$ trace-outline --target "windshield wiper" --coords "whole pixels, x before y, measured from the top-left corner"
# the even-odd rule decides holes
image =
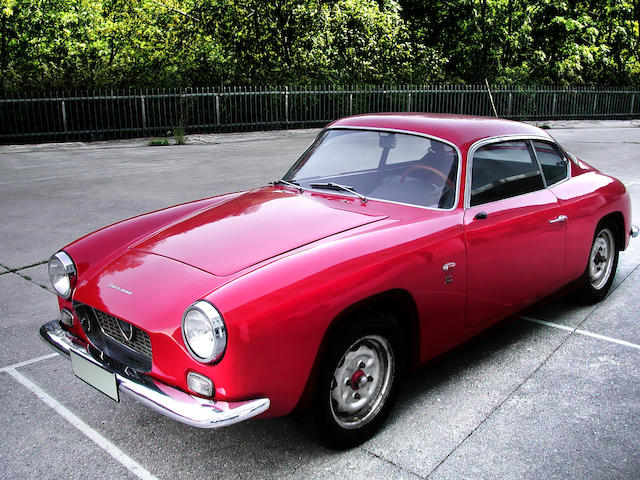
[[[323,188],[333,190],[339,190],[346,191],[353,194],[362,200],[363,203],[366,203],[368,199],[363,195],[355,191],[351,186],[347,186],[339,184],[332,182],[327,182],[325,183],[310,183],[309,185],[313,188]]]
[[[287,185],[291,187],[296,189],[299,193],[303,193],[303,188],[296,182],[290,182],[286,180],[282,179],[278,180],[268,183],[272,185],[282,184]]]

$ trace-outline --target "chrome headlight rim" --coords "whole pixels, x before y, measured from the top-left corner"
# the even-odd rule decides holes
[[[49,280],[57,294],[63,298],[68,300],[70,298],[73,291],[77,272],[74,262],[68,254],[62,250],[61,250],[51,256],[48,262],[48,268]],[[56,286],[56,282],[54,282],[52,272],[52,265],[54,261],[59,262],[66,274],[68,285],[63,290],[59,290]]]
[[[193,359],[202,364],[211,364],[219,362],[222,358],[226,350],[227,342],[227,329],[222,315],[214,305],[205,300],[198,300],[186,308],[182,316],[181,326],[181,330],[183,341],[189,353]],[[185,323],[188,314],[192,309],[202,313],[209,323],[212,333],[213,331],[214,345],[211,354],[205,357],[198,354],[192,347],[189,342],[186,330]]]

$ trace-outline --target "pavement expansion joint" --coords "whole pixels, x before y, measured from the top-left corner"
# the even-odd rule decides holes
[[[409,469],[398,464],[364,447],[360,447],[360,449],[369,455],[380,460],[401,470],[408,473],[417,478],[423,478],[418,474]]]
[[[4,273],[15,273],[22,270],[42,265],[48,262],[47,258],[46,260],[41,260],[31,264],[20,267],[14,268],[12,268],[4,264],[0,263],[0,267],[6,268],[7,272],[2,272]]]

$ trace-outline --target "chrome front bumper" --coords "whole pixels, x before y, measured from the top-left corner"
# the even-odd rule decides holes
[[[166,416],[186,424],[201,428],[217,428],[240,422],[255,416],[267,410],[270,405],[270,399],[264,398],[239,402],[225,402],[206,399],[194,396],[155,380],[145,375],[118,369],[94,356],[90,352],[88,344],[62,328],[56,319],[43,325],[40,329],[40,337],[57,352],[69,359],[72,351],[92,363],[116,375],[116,380],[119,391],[124,392],[148,407]]]

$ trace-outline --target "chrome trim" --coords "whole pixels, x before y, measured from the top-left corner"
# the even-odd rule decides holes
[[[227,341],[227,332],[225,323],[221,313],[210,302],[203,300],[199,300],[186,308],[182,316],[181,325],[181,331],[183,340],[191,356],[198,362],[207,364],[219,361],[222,357],[226,349]],[[185,333],[184,323],[187,315],[190,310],[199,310],[210,322],[214,339],[214,348],[212,353],[209,357],[205,358],[198,355],[193,351]]]
[[[566,215],[559,215],[557,218],[549,220],[548,223],[552,224],[565,222],[568,218]]]
[[[75,281],[74,281],[77,274],[77,270],[73,261],[69,255],[61,249],[55,254],[51,256],[47,264],[47,270],[50,282],[52,284],[53,288],[57,294],[63,298],[68,299],[70,298],[73,292],[75,285],[74,286]],[[54,257],[59,260],[63,266],[69,278],[69,292],[66,296],[57,291],[51,279],[51,275],[50,270],[51,266],[51,262]]]
[[[483,146],[492,143],[496,143],[506,141],[520,140],[527,141],[538,140],[550,143],[557,147],[561,153],[565,152],[552,137],[537,135],[529,135],[515,134],[513,135],[503,135],[483,138],[477,141],[470,146],[468,150],[467,155],[465,178],[465,186],[463,207],[465,210],[471,208],[470,203],[471,176],[473,161],[473,156],[478,149]],[[571,168],[567,167],[567,176],[562,180],[550,186],[543,189],[550,189],[570,179],[571,177]],[[522,195],[528,194],[533,192],[527,192],[510,198],[516,198]],[[482,205],[490,204],[495,202],[488,202]],[[542,171],[541,172],[544,182],[544,175]],[[536,159],[537,162],[537,154]]]
[[[638,237],[639,233],[640,230],[638,226],[632,224],[630,232],[631,237],[635,238]]]
[[[144,375],[133,372],[129,369],[120,370],[95,357],[90,353],[88,344],[65,330],[54,320],[43,325],[40,329],[40,337],[57,352],[69,359],[71,350],[86,360],[110,372],[115,373],[118,389],[139,402],[161,414],[188,425],[200,428],[217,428],[244,421],[265,411],[270,407],[270,399],[264,398],[235,402],[225,402],[202,398],[187,393]]]
[[[403,205],[437,211],[452,211],[457,209],[460,201],[460,190],[461,176],[463,161],[463,157],[461,151],[458,146],[451,142],[436,136],[414,131],[398,129],[378,127],[341,126],[329,126],[322,131],[333,130],[354,130],[377,131],[408,134],[435,140],[450,146],[456,151],[458,159],[458,165],[456,179],[456,194],[453,207],[448,209],[429,207],[420,205],[410,204],[372,197],[366,197],[370,200],[373,200],[395,204]],[[330,194],[336,195],[337,193],[331,192]],[[308,191],[311,189],[304,189]]]
[[[448,262],[443,265],[442,270],[446,272],[447,271],[455,267],[456,265],[456,263],[454,262]]]

